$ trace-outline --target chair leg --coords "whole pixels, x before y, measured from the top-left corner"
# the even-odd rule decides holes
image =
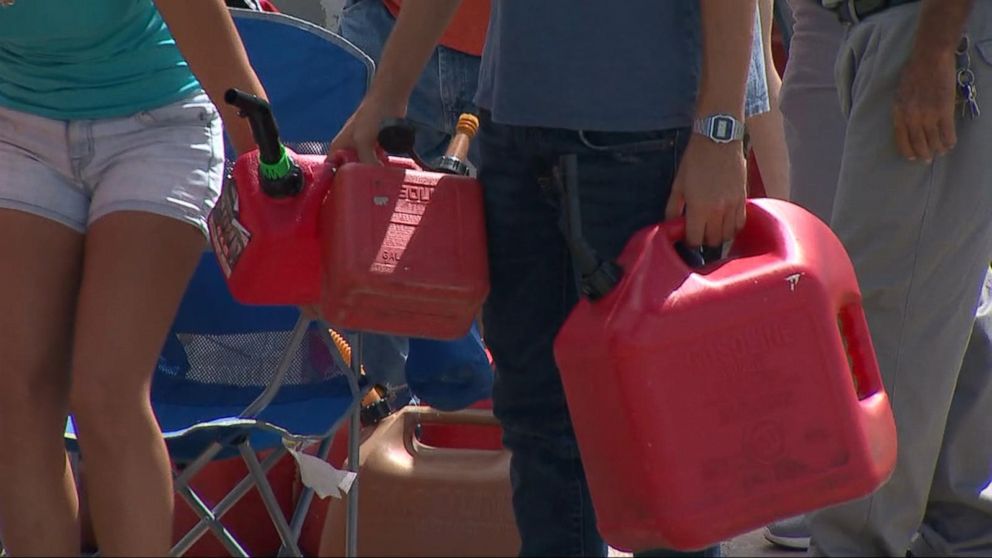
[[[255,486],[254,477],[250,474],[241,479],[212,510],[207,509],[201,501],[200,505],[187,501],[201,519],[173,548],[171,552],[171,556],[181,556],[187,552],[208,530],[212,530],[222,543],[226,540],[235,540],[233,536],[225,530],[219,534],[215,526],[215,523],[221,527],[220,520],[235,504]],[[261,468],[265,474],[287,453],[283,447],[271,452],[261,464]],[[246,556],[245,551],[233,552],[231,548],[227,548],[234,556]],[[186,477],[188,483],[187,469],[180,478]],[[181,490],[177,480],[177,491]],[[181,486],[186,487],[185,483]]]
[[[198,524],[207,526],[199,534],[194,536],[192,530],[177,543],[169,553],[173,556],[181,556],[186,553],[205,532],[209,528],[232,556],[245,558],[249,556],[245,549],[240,545],[234,537],[219,520],[219,516],[213,513],[199,497],[199,496],[188,487],[185,486],[176,490],[190,506],[201,518]]]
[[[358,545],[359,485],[358,470],[360,454],[361,405],[356,403],[353,408],[352,415],[349,426],[348,470],[357,474],[349,492],[346,510],[346,531],[345,535],[346,553],[347,558],[358,557]],[[363,360],[362,356],[363,344],[362,334],[357,334],[352,350],[352,370],[355,378],[359,377]]]
[[[249,443],[247,441],[237,447],[251,474],[254,479],[267,511],[278,533],[283,544],[294,557],[302,557],[297,541],[286,519],[263,469]]]
[[[313,489],[308,487],[304,486],[299,496],[290,524],[290,528],[293,536],[293,540],[299,541],[303,527],[309,513],[315,493]],[[321,441],[315,456],[325,462],[329,454],[333,438],[333,433]],[[290,556],[290,550],[284,544],[276,555],[280,557]]]

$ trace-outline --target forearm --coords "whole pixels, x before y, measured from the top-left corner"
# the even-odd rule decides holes
[[[405,104],[441,36],[457,10],[461,0],[404,0],[396,22],[384,47],[370,91],[368,96],[389,99],[393,102]]]
[[[789,163],[788,152],[784,137],[782,116],[778,110],[774,109],[747,120],[750,133],[752,147],[760,173],[766,196],[771,198],[788,199],[790,190],[789,181]]]
[[[760,172],[766,195],[773,198],[789,199],[789,158],[784,136],[784,124],[782,115],[779,109],[779,95],[781,87],[781,79],[774,63],[771,37],[773,20],[774,0],[759,0],[758,6],[761,24],[765,71],[769,105],[770,110],[747,120],[750,131],[752,147]]]
[[[698,115],[703,116],[719,112],[730,114],[742,122],[744,118],[744,103],[754,23],[756,0],[700,0],[703,44],[702,71],[696,111]]]
[[[959,43],[965,28],[966,22],[974,4],[974,0],[922,0],[922,5],[920,9],[919,20],[912,53],[912,60],[923,61],[952,56]]]
[[[759,0],[758,6],[761,25],[762,39],[767,87],[769,97],[769,101],[773,109],[777,109],[778,98],[781,87],[781,78],[775,65],[772,41],[772,30],[774,18],[774,0]]]
[[[179,49],[187,61],[191,70],[220,112],[229,138],[238,154],[254,149],[255,143],[247,122],[237,116],[237,110],[224,102],[224,94],[230,88],[237,88],[266,99],[264,90],[253,70],[229,12],[223,0],[155,0],[156,6],[169,27]]]

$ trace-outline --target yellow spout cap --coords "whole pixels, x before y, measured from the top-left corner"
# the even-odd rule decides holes
[[[466,135],[470,138],[474,137],[478,131],[479,127],[479,121],[476,115],[469,113],[462,113],[460,116],[456,126],[456,133],[461,133]]]

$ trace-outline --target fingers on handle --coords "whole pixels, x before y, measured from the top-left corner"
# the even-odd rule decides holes
[[[939,122],[939,134],[944,145],[947,151],[953,149],[957,142],[955,121],[953,111],[949,115],[945,115]]]
[[[685,200],[680,191],[674,188],[669,197],[665,212],[665,219],[668,220],[674,219],[682,215],[685,208]]]
[[[707,214],[698,210],[695,205],[687,205],[685,213],[685,242],[688,247],[695,248],[701,247],[706,236],[707,222]]]

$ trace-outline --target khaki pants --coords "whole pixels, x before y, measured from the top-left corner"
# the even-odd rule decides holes
[[[928,164],[908,161],[899,156],[893,139],[891,109],[900,72],[911,50],[920,3],[888,9],[852,27],[838,57],[836,71],[842,106],[849,119],[832,225],[848,250],[857,271],[875,347],[895,415],[899,437],[899,461],[892,479],[871,497],[810,515],[813,555],[903,556],[918,531],[913,554],[991,555],[992,551],[992,352],[992,308],[988,275],[992,251],[992,112],[976,120],[958,119],[958,144],[951,153]],[[972,65],[979,93],[992,91],[992,0],[977,0],[969,24]],[[992,95],[979,98],[992,111]]]

